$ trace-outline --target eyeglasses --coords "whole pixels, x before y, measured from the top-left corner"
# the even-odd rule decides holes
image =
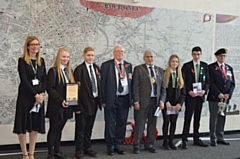
[[[117,50],[113,52],[122,53],[125,51],[121,50]]]
[[[29,44],[29,46],[40,46],[40,44]]]

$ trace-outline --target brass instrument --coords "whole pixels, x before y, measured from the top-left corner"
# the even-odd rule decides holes
[[[222,116],[225,116],[225,113],[224,112],[227,106],[227,102],[226,104],[227,100],[221,99],[221,102],[218,102],[218,114]]]

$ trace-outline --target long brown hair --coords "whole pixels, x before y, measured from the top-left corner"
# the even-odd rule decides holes
[[[60,48],[58,51],[55,61],[52,67],[56,67],[58,72],[58,78],[60,83],[61,79],[64,81],[64,77],[60,66],[61,64],[61,56],[63,52],[68,52],[70,54],[68,50],[64,48]],[[73,83],[75,82],[74,77],[72,71],[72,69],[70,59],[69,60],[69,61],[66,68],[67,68],[68,75],[72,84]]]
[[[37,40],[39,43],[39,39],[37,37],[33,36],[28,36],[25,41],[23,54],[22,54],[20,58],[24,59],[25,62],[30,65],[30,61],[29,50],[28,48],[30,43],[34,40]],[[36,53],[36,58],[38,66],[41,66],[42,62],[41,59],[40,51],[40,47],[39,50],[37,54]]]
[[[180,64],[180,60],[178,56],[175,54],[174,54],[170,56],[168,62],[168,66],[165,71],[165,79],[166,87],[168,87],[170,74],[171,72],[171,62],[173,58],[177,58],[178,60],[178,67],[176,68],[177,78],[177,87],[181,89],[182,88],[184,87],[184,81],[182,75]]]

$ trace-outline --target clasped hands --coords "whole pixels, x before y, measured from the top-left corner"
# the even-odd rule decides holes
[[[197,97],[197,96],[201,97],[205,94],[205,90],[200,91],[202,92],[198,92],[196,93],[192,91],[189,91],[188,94],[192,97]]]
[[[166,104],[167,110],[174,111],[172,110],[179,111],[181,108],[181,104],[177,103],[179,104],[176,104],[176,107],[172,107],[170,103],[171,102],[166,102]]]
[[[225,100],[229,99],[229,94],[226,94],[220,93],[218,96],[219,99],[227,99]]]
[[[41,93],[37,94],[34,96],[36,100],[34,104],[34,105],[41,104],[43,103],[44,99],[44,93]]]

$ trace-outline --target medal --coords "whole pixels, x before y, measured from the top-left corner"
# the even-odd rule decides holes
[[[150,80],[151,78],[151,82],[153,85],[156,81],[155,82],[155,77],[151,77]]]

